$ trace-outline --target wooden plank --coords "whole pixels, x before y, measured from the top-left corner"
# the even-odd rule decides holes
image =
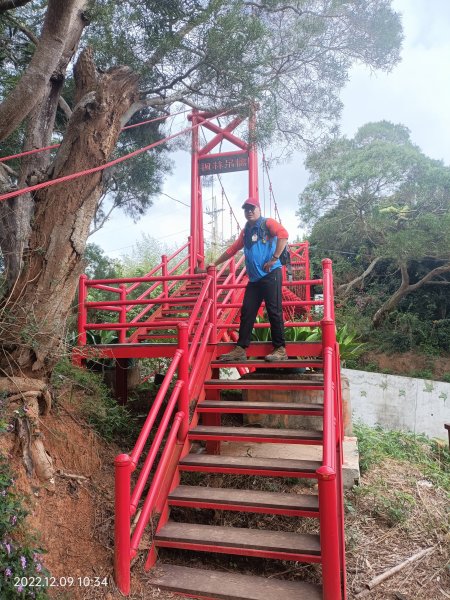
[[[318,511],[318,496],[314,495],[267,492],[256,490],[250,490],[193,486],[180,485],[169,494],[169,503],[172,504],[177,501],[194,501],[200,503],[216,503],[222,505],[245,505],[251,507],[265,508],[269,510],[274,509],[308,510],[313,511]]]
[[[232,549],[255,550],[268,553],[273,552],[297,555],[303,555],[320,556],[320,541],[318,535],[240,528],[173,522],[169,521],[155,536],[155,543],[165,542],[164,546],[168,546],[172,542],[179,544],[197,544],[210,547],[218,546]]]
[[[322,354],[322,341],[317,342],[287,342],[286,347],[287,351],[290,356],[303,357],[320,357]],[[273,347],[271,342],[252,342],[247,349],[247,355],[250,357],[259,357],[264,356],[273,351]],[[216,355],[219,356],[230,351],[235,347],[235,343],[221,342],[217,346],[217,351]],[[235,323],[236,324],[230,324],[229,329],[238,328],[239,324]]]
[[[323,359],[289,360],[273,362],[268,362],[261,359],[250,359],[245,362],[223,362],[219,360],[212,361],[211,365],[217,368],[227,368],[245,365],[247,367],[264,368],[288,368],[293,369],[310,367],[313,368],[323,368]]]
[[[205,437],[219,437],[223,439],[251,438],[255,440],[262,439],[304,441],[315,441],[320,443],[322,439],[322,431],[291,429],[265,428],[253,427],[231,427],[215,426],[199,425],[189,431],[189,438],[194,439],[201,439]]]
[[[267,471],[283,473],[313,474],[321,465],[321,461],[271,458],[263,457],[259,458],[253,457],[216,456],[203,454],[189,454],[180,460],[180,468],[187,467],[193,467],[199,470],[216,470],[217,472],[242,471],[248,471],[250,474],[256,471]]]
[[[205,390],[212,390],[216,389],[221,390],[230,389],[235,390],[276,391],[311,390],[322,391],[324,388],[323,381],[283,380],[268,380],[246,379],[242,378],[237,380],[217,379],[206,380],[204,386]]]
[[[257,412],[263,414],[267,414],[271,413],[278,414],[305,414],[303,413],[323,415],[323,403],[300,403],[278,402],[271,402],[259,401],[253,402],[224,400],[226,401],[205,400],[197,405],[197,412],[203,412],[204,409],[214,409],[218,412],[236,413]]]
[[[323,389],[323,380],[307,380],[285,379],[275,379],[261,380],[255,379],[253,380],[240,378],[242,379],[213,379],[205,381],[205,388],[211,388],[218,387],[219,389],[228,388],[243,389],[245,385],[245,389],[263,387],[271,389],[275,389],[281,386],[288,386],[289,389],[298,387],[302,388],[306,387],[316,389]]]
[[[223,572],[170,565],[158,564],[150,574],[148,583],[153,587],[186,595],[213,598],[220,600],[322,600],[322,587],[303,582],[285,581],[274,579],[266,579],[261,577],[237,574],[232,572]]]

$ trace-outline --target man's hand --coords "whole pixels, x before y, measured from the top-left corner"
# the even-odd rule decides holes
[[[272,259],[265,263],[263,267],[263,270],[268,273],[269,273],[271,268],[275,263],[278,260],[274,258],[272,258]]]

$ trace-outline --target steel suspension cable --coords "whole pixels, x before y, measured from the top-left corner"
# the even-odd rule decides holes
[[[60,143],[44,147],[22,152],[20,153],[0,158],[0,162],[6,162],[13,159],[38,153],[48,150],[54,149],[60,147]],[[187,112],[191,109],[183,109],[185,110],[174,113],[150,119],[134,124],[123,127],[120,131],[123,131],[154,122],[167,119]]]
[[[131,158],[160,145],[176,137],[187,133],[200,126],[202,123],[198,123],[155,142],[102,165],[67,175],[45,182],[0,195],[0,201],[15,197],[29,192],[34,191],[55,185],[66,181],[70,181],[78,178],[87,175],[102,171],[107,168],[123,162]],[[206,121],[210,121],[218,117],[216,116],[204,120]],[[221,114],[226,114],[226,111]]]
[[[270,177],[268,166],[268,161],[266,160],[264,152],[263,152],[262,156],[263,164],[263,168],[265,169],[269,186],[269,190],[270,206],[271,208],[272,202],[273,199],[274,209],[274,215],[276,219],[278,216],[278,219],[281,224],[281,217],[279,212],[278,207],[274,194],[272,184]]]

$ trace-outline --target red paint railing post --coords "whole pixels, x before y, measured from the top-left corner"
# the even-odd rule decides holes
[[[317,470],[318,477],[319,499],[319,511],[321,538],[322,571],[323,585],[323,600],[340,600],[342,596],[340,569],[340,543],[339,539],[337,483],[335,471],[326,465]]]
[[[115,545],[114,566],[115,580],[118,587],[122,594],[127,595],[130,593],[130,508],[131,462],[130,457],[126,454],[120,454],[115,459]]]
[[[256,145],[256,107],[254,104],[251,108],[251,112],[249,120],[249,135],[250,139],[248,147],[249,182],[249,197],[258,198],[259,194],[258,183],[258,163]]]
[[[309,242],[304,242],[305,246],[304,253],[303,252],[304,260],[304,277],[308,282],[311,278],[310,273],[309,250]],[[309,302],[311,299],[311,285],[308,283],[305,287],[305,300]],[[311,316],[311,306],[307,306],[307,319],[309,320]]]
[[[185,321],[178,324],[178,347],[183,351],[178,368],[178,379],[183,382],[183,386],[181,390],[178,402],[178,411],[183,413],[183,420],[178,432],[178,440],[183,443],[188,433],[189,423],[189,359],[188,342],[189,340],[188,325]]]
[[[88,278],[85,274],[82,274],[79,279],[78,296],[78,345],[82,346],[86,345],[87,341],[86,327],[87,319],[86,298],[87,300],[87,289],[86,282]]]
[[[125,324],[127,320],[127,308],[126,304],[122,304],[120,308],[119,319],[119,324]],[[125,284],[120,284],[120,300],[124,302],[126,301],[127,292],[127,288]],[[120,328],[118,334],[119,343],[126,343],[126,328]]]
[[[212,325],[210,341],[211,344],[217,344],[217,269],[213,266],[208,266],[207,271],[208,275],[212,278],[210,283],[209,292],[209,297],[212,301],[210,309],[210,322]]]
[[[323,319],[321,320],[322,328],[322,342],[323,348],[327,347],[334,348],[336,341],[336,335],[334,317],[334,306],[333,284],[331,270],[332,262],[329,258],[322,261],[323,271],[323,300],[324,306]]]
[[[162,277],[167,277],[168,275],[168,260],[167,255],[162,255],[161,258],[161,265]],[[167,280],[163,280],[163,298],[167,298],[168,296],[168,282]]]
[[[161,258],[161,269],[162,277],[167,277],[168,275],[168,260],[167,255],[162,255]],[[168,280],[164,279],[162,283],[163,287],[162,292],[163,298],[166,299],[168,298]],[[168,308],[168,304],[163,304],[161,309],[165,310]]]
[[[190,241],[189,271],[191,275],[194,274],[197,263],[199,248],[199,242],[198,238],[199,232],[199,216],[198,207],[200,200],[200,183],[198,159],[199,147],[199,129],[198,124],[199,120],[198,111],[194,109],[191,116],[192,130],[191,134],[192,138],[191,149],[191,220]]]

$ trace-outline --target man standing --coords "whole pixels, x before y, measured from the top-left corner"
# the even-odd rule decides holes
[[[265,360],[269,362],[284,360],[288,358],[285,348],[284,325],[282,311],[282,274],[281,263],[279,259],[288,241],[288,233],[282,225],[273,219],[262,217],[259,202],[256,198],[248,198],[242,206],[247,223],[237,239],[213,264],[217,266],[234,256],[239,250],[244,249],[246,269],[249,280],[245,292],[240,319],[239,337],[236,347],[229,353],[221,356],[220,360],[224,362],[237,362],[247,360],[246,349],[250,344],[252,331],[259,308],[264,300],[270,323],[272,340],[274,348],[273,352],[266,356]]]

